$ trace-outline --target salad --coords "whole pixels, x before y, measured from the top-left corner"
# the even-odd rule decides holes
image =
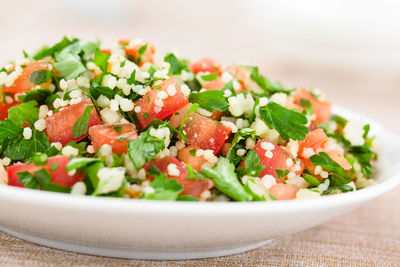
[[[5,185],[31,189],[94,196],[177,201],[266,201],[311,198],[357,190],[375,183],[373,176],[377,153],[374,138],[369,136],[370,126],[360,121],[352,121],[331,113],[331,105],[321,91],[301,88],[287,88],[277,82],[272,82],[262,75],[256,66],[239,64],[224,67],[213,59],[206,57],[193,62],[179,57],[173,53],[159,54],[151,43],[136,39],[119,40],[108,49],[101,49],[99,43],[64,37],[60,42],[31,54],[23,51],[24,58],[6,65],[0,69],[0,182]]]

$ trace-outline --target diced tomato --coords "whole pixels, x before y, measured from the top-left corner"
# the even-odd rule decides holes
[[[104,125],[98,125],[92,126],[89,130],[89,134],[91,138],[93,146],[96,150],[102,146],[102,145],[107,144],[111,145],[113,153],[120,154],[127,152],[127,144],[128,140],[132,140],[138,137],[137,132],[135,125],[132,123],[128,123],[126,124]]]
[[[107,55],[111,54],[111,49],[101,49],[100,51],[105,54],[109,54]]]
[[[188,146],[178,151],[178,155],[177,156],[179,160],[189,165],[195,170],[199,172],[201,171],[202,167],[203,164],[207,162],[207,160],[202,156],[195,156],[196,152],[199,148],[199,147],[191,145]]]
[[[329,150],[325,149],[325,151],[332,160],[333,160],[340,165],[343,169],[348,170],[349,170],[353,167],[350,164],[341,152],[337,150]]]
[[[132,40],[129,38],[123,38],[118,40],[118,44],[127,44]]]
[[[39,60],[41,61],[32,61],[26,64],[26,66],[23,70],[22,73],[14,82],[10,87],[6,87],[1,90],[4,92],[16,94],[14,93],[20,93],[32,90],[32,89],[37,86],[29,81],[32,72],[40,69],[44,69],[48,70],[49,66],[48,62],[43,61]],[[39,85],[43,88],[48,88],[51,82],[51,80],[41,85]]]
[[[212,188],[215,184],[209,179],[184,179],[188,176],[188,172],[185,165],[174,157],[167,157],[162,159],[152,161],[145,164],[144,167],[147,171],[151,167],[151,163],[159,169],[162,173],[167,174],[167,179],[175,179],[183,186],[183,190],[180,195],[191,195],[196,197],[200,197],[202,193]],[[175,164],[179,172],[179,176],[173,176],[168,173],[168,164]],[[152,177],[147,174],[149,178],[153,178]]]
[[[221,65],[218,63],[213,59],[208,57],[203,57],[205,58],[202,58],[197,61],[190,64],[190,70],[196,74],[200,72],[204,72],[215,73],[215,72],[220,73],[221,71]]]
[[[154,55],[156,51],[154,46],[150,43],[147,43],[147,47],[145,51],[141,57],[139,64],[139,66],[141,66],[145,63],[148,62],[153,63],[153,55]],[[131,55],[134,59],[135,60],[137,60],[140,48],[146,44],[140,44],[133,46],[129,46],[129,45],[125,47],[125,52],[127,55]]]
[[[187,112],[193,104],[189,103],[182,108],[173,113],[173,114],[170,119],[169,124],[175,128],[177,128],[179,127]]]
[[[213,150],[215,155],[219,154],[224,144],[229,137],[231,133],[231,128],[228,127],[211,119],[196,113],[192,113],[187,119],[183,128],[185,132],[188,141],[186,143],[197,146],[204,150]]]
[[[208,83],[204,88],[207,90],[221,90],[225,85],[225,83],[220,79],[215,79],[217,80],[213,80]]]
[[[255,150],[257,154],[260,159],[260,164],[264,165],[265,169],[260,173],[259,177],[262,177],[266,175],[271,175],[275,177],[278,183],[283,183],[285,177],[279,178],[276,172],[277,169],[285,171],[287,169],[296,173],[296,174],[300,174],[303,170],[295,170],[293,163],[289,168],[287,165],[287,160],[292,158],[286,150],[275,144],[266,139],[262,139],[258,141],[253,149]],[[267,150],[262,147],[263,142],[272,144],[275,147],[271,150],[272,156],[270,159],[266,154]]]
[[[70,159],[68,156],[56,156],[48,158],[47,164],[43,166],[35,166],[33,163],[29,164],[22,164],[14,165],[7,167],[8,179],[9,185],[14,186],[20,187],[24,187],[24,185],[18,182],[19,177],[18,176],[18,172],[28,172],[32,174],[36,171],[43,169],[43,168],[47,170],[52,177],[51,182],[65,187],[70,187],[79,181],[82,181],[84,177],[82,174],[69,175],[65,169],[66,165],[69,163]],[[51,170],[56,167],[54,166],[58,166],[55,170]]]
[[[303,155],[304,148],[312,148],[315,152],[318,148],[322,148],[325,145],[328,140],[328,138],[324,131],[319,128],[309,132],[306,136],[305,140],[300,142],[299,143],[299,149],[298,154],[299,158],[303,158],[302,153]]]
[[[299,190],[299,188],[295,185],[291,184],[287,184],[277,183],[279,184],[272,185],[268,191],[269,191],[269,193],[277,198],[277,200],[288,200],[295,199],[296,197],[296,195]]]
[[[53,113],[53,115],[46,118],[46,132],[50,142],[59,142],[64,145],[73,140],[80,140],[87,136],[87,134],[83,135],[78,138],[73,138],[72,131],[73,126],[78,118],[82,115],[87,105],[93,105],[91,99],[85,99],[78,103],[68,106],[56,113]],[[97,113],[95,108],[93,106],[89,120],[89,128],[95,125],[101,124],[101,121]]]
[[[5,120],[7,117],[8,119],[8,109],[15,105],[19,103],[20,102],[16,101],[13,99],[14,100],[10,103],[4,103],[4,105],[0,99],[0,121]]]
[[[158,119],[163,120],[169,118],[176,111],[188,104],[188,100],[184,97],[177,84],[174,78],[172,77],[162,82],[160,86],[153,89],[140,99],[135,102],[135,106],[141,108],[140,112],[137,113],[141,127],[144,128],[154,119]],[[162,99],[163,105],[162,107],[157,106],[156,103],[157,95],[161,92],[165,92],[168,98]],[[167,89],[175,88],[173,95],[168,94],[168,90],[170,92],[172,91]]]
[[[316,117],[315,121],[319,123],[323,123],[328,121],[331,115],[331,103],[327,101],[321,102],[311,95],[309,91],[303,88],[302,88],[298,90],[297,89],[295,96],[295,104],[302,108],[300,104],[300,100],[303,99],[309,100],[313,107],[313,113]]]

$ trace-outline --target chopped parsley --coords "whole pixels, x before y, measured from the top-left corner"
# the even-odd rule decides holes
[[[49,71],[45,69],[40,69],[33,71],[30,76],[29,81],[34,84],[37,85],[43,84],[51,79],[52,75],[51,71]]]
[[[205,81],[210,81],[217,80],[218,78],[218,73],[209,73],[211,74],[207,74],[201,75],[201,78]]]
[[[72,134],[73,138],[78,138],[82,136],[87,134],[88,130],[90,116],[93,109],[93,105],[87,105],[85,108],[84,112],[82,114],[75,122],[72,129]]]
[[[287,140],[291,139],[296,140],[304,140],[306,135],[309,131],[305,125],[307,124],[307,118],[302,114],[296,111],[288,109],[278,104],[273,102],[269,102],[266,107],[262,107],[258,110],[262,119],[269,127],[277,130],[283,139]]]
[[[228,109],[229,105],[225,97],[224,96],[224,92],[219,90],[207,90],[209,91],[205,91],[198,93],[191,93],[189,96],[189,101],[192,103],[197,103],[201,106],[200,107],[212,112],[213,110],[224,111]]]

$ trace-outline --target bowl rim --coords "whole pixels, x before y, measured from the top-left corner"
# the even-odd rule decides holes
[[[279,201],[255,202],[200,202],[168,201],[148,200],[117,198],[99,197],[64,194],[53,192],[41,191],[15,187],[4,185],[0,185],[0,199],[33,205],[45,206],[49,208],[59,208],[108,212],[112,213],[139,212],[142,214],[154,214],[155,210],[159,214],[183,214],[191,216],[196,215],[208,215],[223,216],[229,214],[250,214],[268,212],[284,212],[296,210],[305,210],[340,206],[355,202],[360,202],[374,198],[384,193],[393,189],[400,184],[400,161],[389,167],[392,175],[383,181],[369,187],[357,191],[325,196],[317,198]],[[384,129],[381,125],[374,121],[342,107],[335,106],[333,109],[339,113],[348,113],[353,116],[359,116],[366,120],[381,131],[392,136],[400,142],[400,136],[389,130]]]

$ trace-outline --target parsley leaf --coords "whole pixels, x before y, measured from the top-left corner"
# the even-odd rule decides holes
[[[318,186],[320,183],[318,179],[317,179],[313,176],[309,174],[305,173],[303,176],[303,177],[307,182],[313,186]]]
[[[224,111],[228,109],[229,105],[225,97],[224,96],[224,92],[220,90],[209,90],[204,92],[196,93],[191,93],[189,96],[189,101],[192,103],[197,103],[203,108],[211,112],[214,110]]]
[[[260,159],[257,154],[254,150],[250,150],[247,154],[247,156],[244,161],[245,163],[245,167],[246,171],[249,176],[258,177],[261,172],[265,169],[265,166],[264,165],[260,165]]]
[[[134,63],[139,64],[143,55],[146,51],[148,47],[148,44],[144,44],[144,45],[140,47],[138,51],[138,55],[135,61],[137,61]]]
[[[227,158],[219,157],[217,164],[214,168],[204,167],[202,170],[202,174],[206,177],[212,179],[215,184],[216,188],[231,198],[238,201],[248,201],[252,199],[252,196],[247,193],[243,186],[239,181],[236,175],[234,166]]]
[[[147,162],[153,159],[156,154],[165,148],[165,144],[163,139],[156,138],[150,135],[150,130],[155,128],[150,127],[137,138],[133,140],[128,140],[128,154],[134,165],[137,170],[138,170]]]
[[[90,117],[93,107],[93,105],[87,105],[85,108],[84,112],[82,114],[75,122],[72,128],[72,134],[73,138],[78,138],[87,133],[88,129],[89,121]]]
[[[279,179],[281,179],[285,177],[285,176],[289,174],[289,170],[286,169],[286,170],[275,169],[275,171]]]
[[[20,95],[18,96],[18,100],[22,102],[27,102],[33,100],[37,101],[38,103],[41,102],[45,101],[51,94],[52,96],[52,91],[51,91],[48,89],[44,89],[40,88],[42,89],[36,89],[26,92],[24,93],[26,94]]]
[[[237,155],[237,150],[240,149],[246,149],[245,145],[243,141],[247,139],[249,137],[253,138],[254,141],[255,139],[255,135],[254,137],[255,130],[248,128],[242,128],[244,129],[240,129],[237,133],[236,132],[233,138],[231,147],[229,151],[228,156],[229,160],[236,165],[237,164],[242,160],[242,157]]]
[[[61,54],[57,56],[56,57],[56,63],[54,64],[54,68],[60,72],[63,77],[68,80],[73,79],[77,77],[86,70],[86,69],[82,63],[77,55],[69,54]]]
[[[49,48],[48,47],[44,47],[35,54],[33,58],[36,60],[37,60],[50,56],[54,56],[55,53],[60,51],[72,43],[67,37],[64,37],[60,42]]]
[[[71,172],[70,171],[82,168],[95,162],[98,162],[102,160],[99,158],[83,158],[85,157],[80,158],[74,157],[76,158],[71,159],[67,165],[66,165],[65,169],[67,172]]]
[[[262,107],[258,110],[262,119],[269,127],[277,130],[283,139],[287,140],[291,139],[296,140],[304,140],[306,135],[309,131],[305,125],[307,122],[307,118],[302,114],[296,111],[290,110],[278,104],[273,102],[269,102],[266,107]]]
[[[183,187],[178,182],[176,179],[167,179],[167,175],[160,172],[160,170],[152,164],[152,166],[148,170],[149,175],[153,176],[155,179],[150,185],[154,190],[154,192],[144,192],[141,198],[151,200],[177,200],[179,194],[183,191]]]
[[[102,52],[101,51],[98,47],[95,51],[95,54],[93,62],[94,62],[97,67],[99,67],[104,73],[107,69],[107,67],[109,56],[109,55]]]
[[[57,184],[55,184],[51,182],[52,178],[48,171],[44,168],[34,172],[34,174],[32,174],[28,172],[21,172],[17,173],[18,177],[18,182],[22,183],[25,187],[32,189],[36,189],[36,190],[41,188],[46,191],[60,192],[64,193],[68,193],[72,190],[70,188],[61,186]]]
[[[22,126],[23,122],[26,121],[31,124],[32,124],[39,119],[38,118],[39,110],[35,107],[37,104],[37,102],[33,100],[28,102],[12,107],[8,110],[9,118],[11,120],[16,124],[20,126]]]
[[[335,184],[346,184],[350,182],[351,182],[351,176],[337,163],[333,160],[324,152],[320,152],[317,156],[317,154],[311,156],[310,159],[313,164],[321,166],[324,169],[329,171],[333,173],[331,176],[331,181]]]
[[[201,78],[205,81],[210,81],[217,80],[218,78],[218,73],[209,73],[211,74],[207,74],[201,75]]]
[[[36,129],[32,129],[32,137],[29,139],[25,139],[21,134],[15,139],[8,139],[11,141],[8,145],[4,152],[4,156],[11,158],[13,160],[22,160],[33,156],[37,153],[45,153],[48,149],[50,147],[50,143],[46,136],[44,132],[37,131]],[[22,134],[23,129],[21,128],[21,132]]]
[[[288,94],[294,90],[289,90],[282,86],[282,84],[278,82],[271,82],[266,78],[263,75],[259,74],[259,70],[258,67],[252,67],[251,76],[250,76],[252,80],[256,82],[265,92],[270,94],[282,92]]]
[[[178,59],[173,53],[169,53],[164,57],[164,61],[169,63],[170,65],[169,74],[172,75],[176,75],[181,74],[182,70],[184,69],[184,65],[182,65]]]
[[[0,142],[8,138],[11,140],[12,140],[20,136],[21,136],[22,132],[23,132],[23,128],[17,126],[12,120],[8,119],[7,119],[4,121],[0,122]]]
[[[32,72],[29,79],[30,82],[36,85],[39,85],[44,83],[50,80],[52,75],[51,76],[51,71],[49,71],[45,69],[39,69]]]

